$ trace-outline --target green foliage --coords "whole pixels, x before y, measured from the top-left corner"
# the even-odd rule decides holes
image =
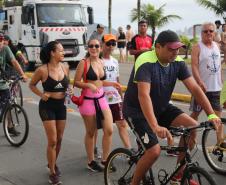
[[[224,16],[224,20],[226,17],[226,13],[225,15],[226,9],[226,0],[196,0],[199,4],[215,12],[216,15]]]

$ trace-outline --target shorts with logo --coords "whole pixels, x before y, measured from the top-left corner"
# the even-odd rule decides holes
[[[113,121],[115,124],[115,121],[119,121],[124,120],[122,109],[122,102],[114,104],[109,104],[110,109],[112,113]]]
[[[215,111],[220,111],[222,110],[222,106],[220,104],[220,91],[215,91],[217,92],[207,92],[205,93],[208,99],[209,100],[212,107]],[[191,101],[189,110],[195,112],[200,112],[202,111],[202,107],[198,104],[194,97],[193,96]]]
[[[46,101],[44,101],[41,99],[39,103],[39,114],[41,118],[42,121],[55,120],[66,120],[66,106],[64,105],[65,99],[56,99],[50,98]]]
[[[135,131],[139,137],[138,140],[140,140],[145,148],[148,149],[152,147],[157,144],[158,144],[158,139],[155,133],[154,134],[146,119],[144,118],[136,118],[128,117],[126,119],[130,127],[133,127],[134,125]],[[164,127],[169,128],[173,120],[178,116],[183,113],[183,111],[171,104],[168,104],[167,108],[158,116],[156,117],[159,125]],[[133,126],[130,125],[132,124]]]

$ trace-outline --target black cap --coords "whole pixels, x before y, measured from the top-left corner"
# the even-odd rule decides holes
[[[220,20],[216,20],[215,23],[216,24],[217,24],[221,25],[221,21]]]
[[[164,30],[166,31],[162,31],[158,36],[155,42],[156,45],[158,43],[163,44],[167,44],[168,47],[172,49],[177,49],[183,46],[184,46],[184,44],[180,42],[180,40],[177,34],[173,31],[169,30]]]
[[[97,24],[97,28],[104,28],[104,25],[100,24]]]

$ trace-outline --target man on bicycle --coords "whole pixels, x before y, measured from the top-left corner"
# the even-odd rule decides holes
[[[27,79],[27,78],[13,54],[11,51],[8,46],[4,46],[4,37],[1,33],[0,35],[0,68],[4,71],[7,64],[11,63],[12,65],[19,74],[23,77],[24,81],[28,80]],[[6,82],[3,78],[3,73],[2,75],[0,71],[0,116],[5,106],[8,102],[10,94],[9,93],[9,88],[7,83]],[[10,134],[17,136],[19,133],[14,127],[10,127],[10,125],[8,130]]]
[[[215,114],[207,98],[201,89],[191,75],[185,63],[182,58],[178,56],[179,49],[183,46],[176,33],[170,30],[166,30],[159,34],[155,42],[155,50],[146,52],[142,54],[137,58],[128,83],[128,87],[124,97],[124,114],[128,122],[133,124],[136,132],[137,132],[142,143],[146,150],[143,156],[138,161],[131,185],[138,185],[150,167],[152,166],[159,156],[161,151],[157,136],[161,138],[168,138],[168,143],[172,143],[172,136],[168,130],[169,126],[180,127],[178,126],[188,127],[197,126],[197,122],[178,108],[173,105],[169,102],[177,79],[181,80],[198,101],[205,111],[209,118],[214,124],[217,130],[220,123],[220,119]],[[194,147],[196,137],[196,133],[192,131],[189,143],[190,150]],[[175,178],[176,184],[180,179],[182,172],[179,172]],[[180,154],[178,158],[178,162],[183,158],[183,154]],[[191,185],[197,185],[195,181],[191,180]],[[183,145],[182,140],[181,140],[179,145]]]

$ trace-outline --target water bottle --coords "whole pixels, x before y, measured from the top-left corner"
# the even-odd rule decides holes
[[[70,95],[70,88],[67,88],[66,92],[65,93],[65,105],[66,105],[70,104],[71,100]]]

